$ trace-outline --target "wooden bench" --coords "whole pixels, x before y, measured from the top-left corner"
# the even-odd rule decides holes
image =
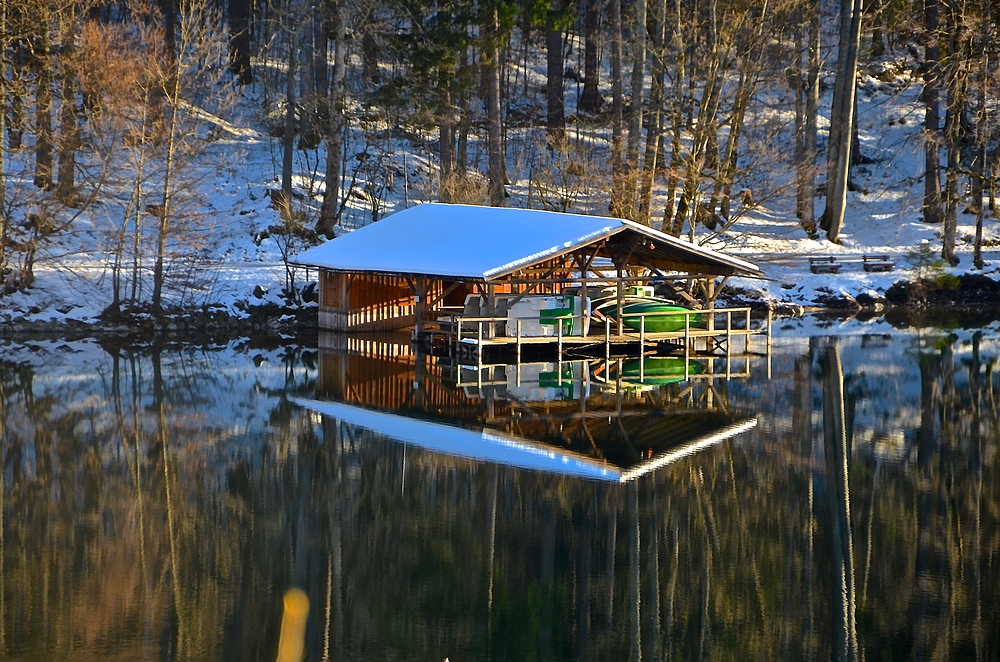
[[[892,271],[894,267],[894,263],[887,254],[880,254],[876,255],[867,255],[863,257],[863,267],[866,272],[885,272]]]
[[[815,256],[809,258],[811,272],[815,274],[828,273],[836,274],[840,272],[842,266],[834,256]]]

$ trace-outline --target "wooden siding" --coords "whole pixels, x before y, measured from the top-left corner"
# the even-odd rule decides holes
[[[319,325],[321,329],[336,331],[388,331],[413,326],[416,320],[417,303],[409,281],[405,277],[369,274],[348,274],[321,270],[320,277]],[[443,290],[440,281],[434,281],[429,285],[428,296],[435,297]]]
[[[415,410],[451,418],[478,421],[483,417],[479,400],[467,400],[463,394],[443,385],[439,367],[423,363],[417,367],[418,358],[408,347],[404,348],[397,344],[360,340],[349,344],[372,354],[361,354],[341,352],[320,352],[317,389],[320,396],[351,404],[392,412]],[[420,362],[428,361],[427,357],[419,357]]]

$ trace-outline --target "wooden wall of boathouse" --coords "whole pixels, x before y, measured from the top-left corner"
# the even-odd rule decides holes
[[[320,270],[319,328],[333,331],[387,331],[414,326],[416,317],[417,302],[409,280],[400,276],[372,274],[353,274]],[[440,281],[428,281],[428,297],[436,297],[443,290]]]
[[[439,366],[428,366],[407,346],[376,340],[357,339],[350,344],[350,351],[320,352],[316,393],[322,398],[331,398],[337,401],[387,411],[423,410],[448,418],[477,421],[484,417],[481,404],[478,399],[468,399],[445,385]],[[358,349],[366,353],[356,353]]]

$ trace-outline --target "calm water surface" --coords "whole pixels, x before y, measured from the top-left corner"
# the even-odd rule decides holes
[[[217,347],[104,349],[97,342],[0,344],[0,660],[273,660],[278,646],[283,591],[300,586],[311,600],[305,641],[308,660],[585,660],[734,659],[1000,660],[1000,413],[1000,345],[998,329],[950,333],[853,324],[823,330],[808,322],[790,322],[777,329],[770,356],[729,364],[730,380],[707,374],[726,371],[726,362],[632,364],[593,362],[492,369],[479,374],[378,344],[346,353],[295,347],[263,350],[239,342]]]

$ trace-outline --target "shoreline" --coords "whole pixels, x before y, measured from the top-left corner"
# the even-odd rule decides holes
[[[238,317],[218,312],[172,311],[159,316],[144,314],[90,322],[75,320],[40,320],[0,323],[0,344],[8,342],[96,340],[109,345],[122,347],[148,344],[152,346],[225,344],[238,339],[247,339],[253,346],[268,347],[291,343],[313,347],[319,346],[318,309],[312,306],[305,308],[277,308],[253,313],[247,317]],[[758,298],[754,300],[741,299],[732,303],[750,307],[755,315],[771,314],[775,320],[789,320],[815,315],[835,320],[857,319],[861,321],[883,320],[895,328],[979,328],[1000,320],[1000,299],[992,301],[992,305],[924,302],[914,305],[854,306],[845,301],[843,306],[802,306]]]

